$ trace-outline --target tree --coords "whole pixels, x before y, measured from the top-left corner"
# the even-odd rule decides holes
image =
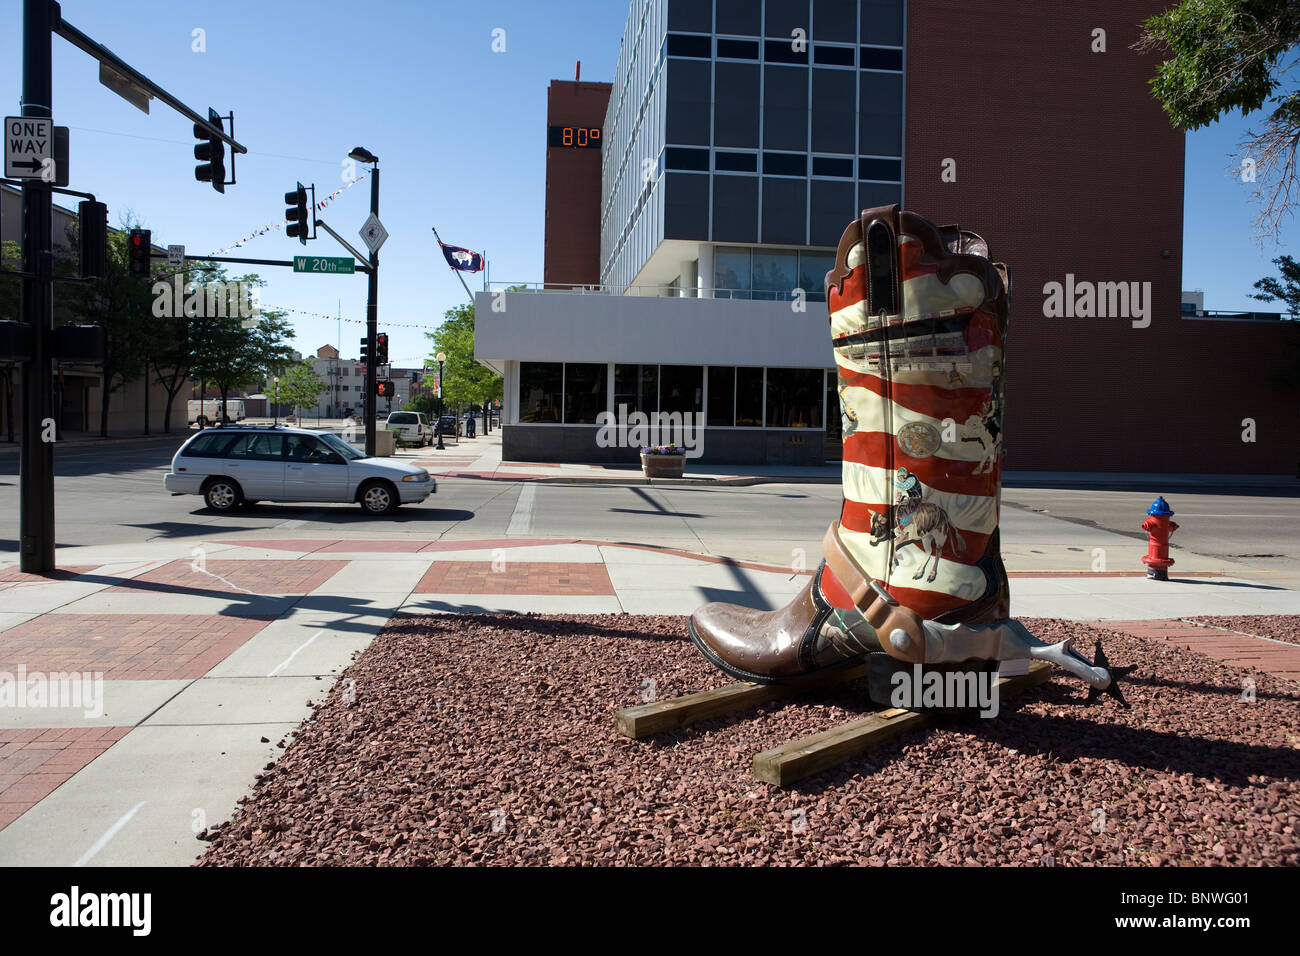
[[[255,303],[253,292],[265,284],[256,274],[249,274],[217,285],[212,281],[208,286],[226,295],[224,315],[214,313],[206,297],[202,316],[197,316],[191,327],[191,373],[215,384],[220,392],[223,418],[230,391],[249,382],[262,380],[268,373],[279,374],[293,357],[287,341],[292,335],[284,312],[261,310],[255,321],[241,317],[253,311]]]
[[[128,231],[135,226],[127,220],[120,231],[109,232],[107,270],[103,277],[90,283],[73,287],[67,300],[83,318],[104,326],[106,341],[105,357],[101,372],[100,436],[106,438],[108,431],[108,412],[112,394],[143,375],[146,365],[146,350],[152,317],[150,313],[150,282],[130,277],[128,262]]]
[[[281,400],[291,406],[296,418],[299,407],[307,407],[314,406],[322,393],[326,391],[327,386],[317,373],[310,362],[305,360],[288,366],[280,376],[279,388]]]
[[[432,340],[434,354],[445,352],[446,358],[443,367],[442,396],[445,402],[480,405],[503,396],[503,379],[498,375],[474,359],[474,331],[475,313],[473,304],[463,304],[444,312],[444,322],[434,331],[426,334]]]
[[[1282,278],[1267,277],[1259,280],[1253,286],[1260,292],[1250,295],[1255,299],[1267,302],[1280,300],[1286,304],[1294,319],[1300,320],[1300,263],[1287,254],[1273,260]],[[1282,364],[1272,380],[1273,387],[1280,391],[1300,391],[1300,321],[1293,321],[1288,335],[1284,337],[1282,349]]]
[[[1190,131],[1209,125],[1228,112],[1239,108],[1247,115],[1270,104],[1262,126],[1249,131],[1240,146],[1239,160],[1233,165],[1245,181],[1257,183],[1253,198],[1262,207],[1255,224],[1260,238],[1278,236],[1283,216],[1300,202],[1300,172],[1297,168],[1297,149],[1300,144],[1300,90],[1281,91],[1284,76],[1298,61],[1284,61],[1300,42],[1300,5],[1293,0],[1185,0],[1179,6],[1147,19],[1137,50],[1164,50],[1170,54],[1150,81],[1154,94],[1177,127]]]

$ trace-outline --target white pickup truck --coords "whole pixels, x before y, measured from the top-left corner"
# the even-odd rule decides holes
[[[190,425],[197,423],[204,427],[222,421],[222,402],[220,398],[200,400],[188,400],[187,421]],[[225,418],[226,422],[237,422],[245,418],[245,407],[242,399],[229,399],[226,403]]]

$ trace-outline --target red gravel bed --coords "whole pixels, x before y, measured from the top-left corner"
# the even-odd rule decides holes
[[[1087,653],[1100,635],[1112,662],[1139,666],[1126,685],[1131,711],[1111,701],[1085,709],[1083,685],[1065,676],[1003,705],[997,720],[971,719],[913,733],[785,791],[756,781],[749,770],[754,753],[859,716],[867,706],[862,689],[851,687],[715,719],[641,742],[615,733],[613,711],[642,701],[643,680],[653,679],[658,699],[728,683],[686,639],[683,617],[610,615],[570,616],[450,615],[396,618],[345,673],[229,823],[199,837],[213,841],[199,865],[441,864],[546,865],[773,864],[1061,865],[1098,864],[1300,864],[1300,684],[1256,673],[1256,700],[1242,701],[1240,670],[1180,648],[1073,622],[1025,619],[1045,640],[1074,635]]]
[[[1300,644],[1300,615],[1244,615],[1242,616],[1204,616],[1185,618],[1184,620],[1199,624],[1225,628],[1236,632],[1269,638],[1293,644]]]

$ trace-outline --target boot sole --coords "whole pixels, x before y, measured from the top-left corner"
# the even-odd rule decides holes
[[[765,685],[782,684],[796,684],[805,679],[831,671],[848,667],[861,663],[867,658],[867,654],[845,659],[839,662],[786,678],[780,678],[752,673],[725,663],[705,644],[696,632],[692,618],[688,620],[688,632],[693,642],[708,662],[730,676],[745,682]]]

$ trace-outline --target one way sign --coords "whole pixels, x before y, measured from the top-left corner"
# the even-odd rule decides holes
[[[49,172],[43,176],[43,171],[52,165],[54,145],[53,120],[49,118],[11,116],[4,119],[5,161],[5,174],[6,178],[31,179],[55,179]]]

